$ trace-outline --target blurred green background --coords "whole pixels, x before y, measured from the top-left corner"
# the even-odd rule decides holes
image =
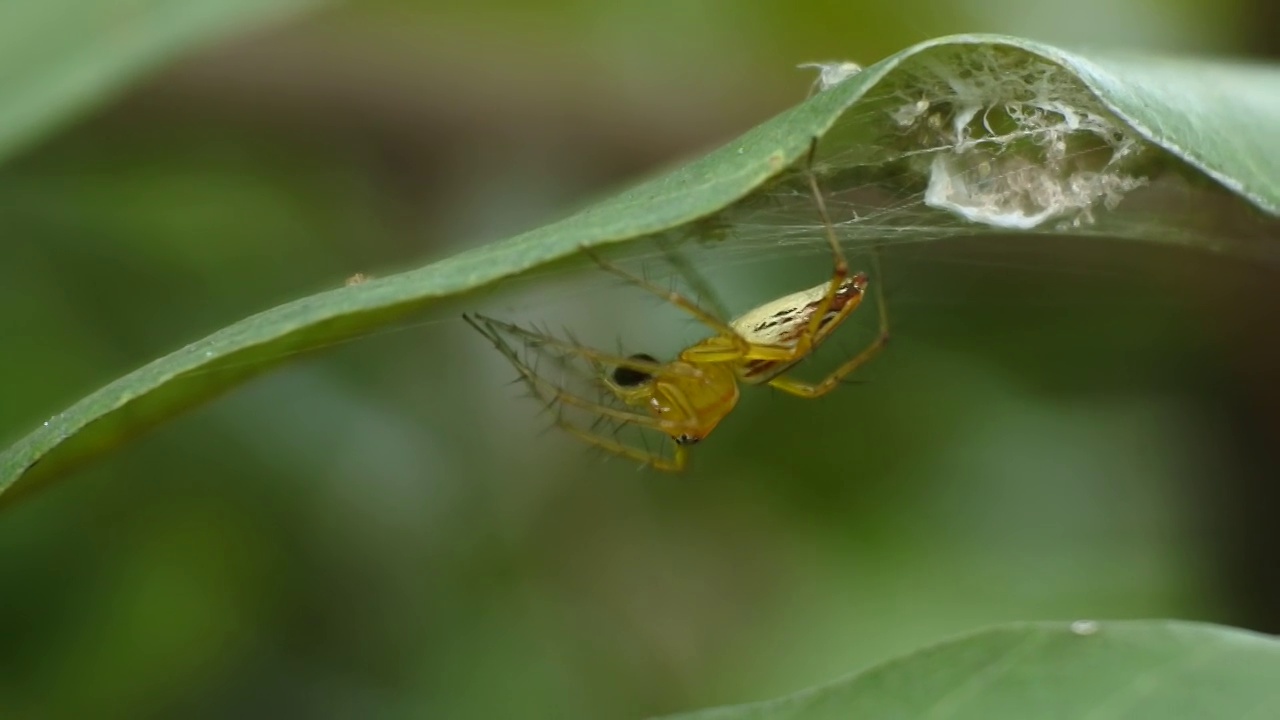
[[[635,471],[627,461],[600,461],[570,439],[548,431],[502,359],[449,312],[306,359],[179,419],[5,514],[0,528],[0,715],[18,717],[201,716],[626,718],[768,697],[817,683],[946,635],[1005,619],[1181,616],[1280,631],[1276,485],[1280,351],[1269,314],[1279,298],[1274,263],[1080,240],[1035,247],[980,239],[910,246],[888,257],[896,341],[861,379],[820,404],[754,391],[677,478]],[[923,38],[960,31],[1008,32],[1070,46],[1275,57],[1268,3],[1153,0],[1110,2],[508,2],[448,3],[365,0],[208,47],[167,67],[0,167],[0,440],[7,444],[93,389],[170,350],[254,312],[364,273],[388,274],[556,219],[613,188],[721,143],[804,97],[811,78],[793,67],[809,60],[873,61]],[[604,282],[588,288],[595,316],[624,340],[650,316],[677,345],[698,336],[647,299]],[[740,307],[813,282],[827,267],[812,254],[784,272],[743,262],[713,275]],[[557,273],[529,300],[499,295],[476,300],[487,308],[532,307],[558,328]]]

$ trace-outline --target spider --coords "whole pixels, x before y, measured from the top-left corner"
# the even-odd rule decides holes
[[[827,212],[812,166],[817,139],[810,146],[806,174],[834,264],[830,278],[819,285],[769,301],[727,322],[677,292],[665,289],[612,264],[586,247],[581,250],[606,271],[673,304],[708,327],[714,334],[680,351],[673,360],[662,362],[644,352],[627,356],[608,353],[475,313],[462,318],[482,334],[513,364],[534,395],[551,408],[572,407],[597,416],[597,423],[585,427],[557,411],[556,424],[592,445],[660,470],[677,472],[686,468],[689,447],[707,437],[737,405],[741,385],[766,385],[802,398],[820,398],[835,389],[844,379],[878,354],[890,337],[882,291],[877,293],[880,326],[876,338],[816,384],[792,378],[786,372],[820,346],[861,304],[870,282],[865,272],[851,273]],[[592,365],[603,396],[600,402],[581,396],[543,377],[511,347],[505,336],[518,339],[530,350],[554,349],[567,357],[581,358]],[[601,420],[655,430],[670,438],[675,448],[669,453],[637,447],[596,429]]]

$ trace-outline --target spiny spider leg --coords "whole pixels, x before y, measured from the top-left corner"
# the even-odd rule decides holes
[[[566,420],[558,419],[556,424],[580,439],[603,450],[632,459],[659,470],[670,472],[679,472],[685,468],[687,461],[687,449],[679,444],[675,445],[672,457],[668,458],[658,453],[633,447],[611,437],[584,429]]]
[[[864,274],[855,275],[851,283],[857,290],[857,296],[845,302],[832,317],[827,317],[841,290],[849,281],[849,267],[835,231],[813,168],[818,139],[814,138],[811,143],[806,165],[807,180],[824,229],[825,236],[833,257],[832,277],[822,298],[813,310],[803,331],[792,343],[785,345],[750,343],[743,359],[747,361],[772,361],[785,364],[797,361],[806,356],[841,324],[861,304],[864,290],[869,281]],[[873,247],[873,265],[876,272],[876,292],[880,326],[879,335],[867,349],[871,351],[869,356],[852,358],[836,371],[831,387],[835,386],[839,380],[875,355],[888,339],[888,318],[883,298],[878,247]],[[802,383],[780,379],[779,387],[790,382],[794,383],[793,388],[807,387]],[[821,392],[805,397],[817,397],[830,391],[828,387]],[[806,391],[798,390],[792,394],[801,394]]]
[[[718,333],[731,337],[738,337],[737,333],[725,321],[702,308],[676,291],[665,289],[644,278],[631,273],[606,260],[592,249],[584,246],[580,250],[603,269],[667,301],[688,313]]]
[[[838,293],[849,274],[849,266],[833,227],[813,166],[818,146],[818,138],[814,137],[811,141],[806,162],[806,177],[824,229],[825,237],[830,247],[833,258],[833,268],[831,280],[826,293],[811,317],[804,333],[796,340],[794,348],[796,357],[806,354],[811,350]]]
[[[472,316],[464,315],[464,319],[497,346],[500,341],[495,341],[494,337],[499,330],[520,338],[531,348],[551,348],[568,354],[586,359],[597,369],[607,366],[630,368],[653,376],[668,368],[664,364],[635,357],[629,357],[606,352],[557,338],[547,333],[533,331],[513,324],[476,313]],[[477,321],[484,324],[489,331],[483,330],[477,325]]]
[[[530,336],[541,341],[544,337],[509,324],[482,316],[463,315],[464,320],[484,336],[512,363],[537,399],[549,407],[571,405],[587,412],[596,414],[596,419],[590,428],[584,428],[570,420],[561,411],[555,413],[552,423],[582,440],[609,452],[641,462],[660,470],[678,472],[686,466],[687,450],[676,444],[672,457],[668,458],[660,454],[630,446],[612,436],[606,435],[597,430],[600,423],[610,419],[621,425],[632,424],[657,430],[667,435],[680,432],[673,423],[665,422],[646,414],[626,411],[591,401],[569,392],[536,374],[501,336],[497,329],[519,331],[520,336]],[[651,363],[635,362],[632,365],[647,365]]]
[[[567,404],[585,411],[613,418],[620,421],[658,430],[667,434],[678,434],[683,429],[679,424],[657,418],[647,414],[620,409],[589,400],[567,390],[535,373],[510,345],[491,327],[486,327],[491,323],[506,328],[507,324],[479,315],[464,315],[464,320],[483,335],[511,362],[540,400],[549,405]]]
[[[787,393],[804,398],[819,398],[838,387],[842,379],[855,371],[878,354],[888,342],[890,336],[888,326],[883,323],[875,339],[856,355],[842,364],[821,381],[811,384],[785,376],[776,377],[769,381],[769,385]]]
[[[722,319],[732,317],[725,304],[713,287],[702,273],[695,268],[684,255],[679,252],[671,241],[659,239],[657,244],[667,264],[675,270],[682,278],[695,297],[693,304],[709,308],[714,316]]]
[[[822,194],[812,169],[817,147],[816,137],[810,147],[807,172],[809,185],[825,230],[826,238],[836,259],[832,283],[826,296],[810,320],[805,337],[799,338],[789,358],[775,358],[780,360],[793,359],[804,354],[805,349],[821,342],[861,301],[847,303],[833,320],[824,324],[823,318],[835,297],[835,291],[848,273],[848,266],[837,238]],[[828,393],[839,385],[841,380],[878,355],[890,338],[890,331],[878,245],[873,245],[871,254],[876,286],[875,290],[878,319],[878,335],[858,354],[843,363],[817,384],[804,382],[783,375],[772,379],[767,384],[790,394],[806,398],[818,398]],[[754,353],[762,356],[772,354],[759,347],[752,347]]]

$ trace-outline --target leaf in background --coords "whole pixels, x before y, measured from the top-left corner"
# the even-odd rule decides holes
[[[1193,231],[1190,220],[1149,211],[1135,221],[1115,222],[1111,210],[1130,190],[1171,177],[1188,181],[1230,200],[1233,221],[1270,223],[1280,210],[1280,68],[1139,58],[1091,60],[1034,42],[996,36],[953,36],[916,45],[839,82],[702,158],[551,225],[408,272],[310,296],[255,315],[155,361],[92,394],[0,454],[0,488],[5,500],[45,479],[303,352],[367,333],[444,300],[577,254],[579,248],[647,239],[716,216],[719,226],[733,228],[736,214],[758,211],[756,200],[805,200],[803,193],[764,195],[805,154],[813,137],[821,138],[819,170],[826,191],[882,187],[888,197],[908,195],[922,200],[900,217],[887,210],[864,224],[840,223],[844,239],[867,241],[919,240],[1003,229],[1098,234],[1219,249],[1224,238]],[[1182,202],[1175,211],[1196,209],[1196,203]]]
[[[4,160],[26,145],[58,128],[91,105],[145,73],[202,44],[247,27],[252,27],[317,4],[319,0],[13,0],[0,4],[0,160]]]
[[[1000,626],[920,650],[870,668],[842,680],[771,701],[670,716],[665,720],[843,720],[851,717],[880,720],[1062,720],[1138,718],[1168,720],[1214,718],[1250,719],[1274,717],[1280,705],[1280,641],[1244,631],[1202,624],[1164,621],[1130,621],[1099,623],[1031,623]]]

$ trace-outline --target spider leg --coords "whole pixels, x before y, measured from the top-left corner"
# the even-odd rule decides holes
[[[662,239],[658,239],[657,244],[667,263],[682,277],[697,299],[694,304],[708,306],[712,314],[719,318],[730,317],[730,313],[720,297],[706,277],[692,265],[684,255],[680,253],[672,242]]]
[[[580,249],[603,269],[642,289],[669,302],[697,319],[721,335],[740,339],[737,333],[725,321],[673,290],[668,290],[642,277],[633,274],[606,260],[593,250],[584,246]],[[743,346],[745,350],[745,340]]]
[[[847,360],[821,381],[811,384],[785,376],[780,376],[770,379],[767,384],[781,391],[800,397],[811,399],[821,397],[838,387],[842,379],[854,372],[877,355],[887,343],[890,337],[887,323],[882,325],[876,338],[855,356]]]
[[[675,444],[673,455],[669,458],[658,453],[634,447],[609,436],[579,426],[562,418],[558,418],[556,424],[563,429],[583,441],[608,452],[637,461],[661,471],[672,472],[681,472],[687,464],[687,451],[685,447]]]
[[[779,363],[794,363],[808,354],[825,340],[861,303],[864,293],[860,291],[855,299],[845,302],[833,318],[827,318],[841,287],[846,283],[850,269],[836,234],[813,168],[818,142],[815,136],[810,145],[806,169],[808,184],[825,231],[825,236],[833,256],[832,278],[826,292],[812,313],[804,330],[792,345],[782,346],[751,344],[744,356],[743,361],[771,361]],[[828,392],[838,384],[840,380],[877,354],[889,338],[889,324],[884,296],[879,250],[877,246],[872,248],[872,265],[876,277],[875,288],[879,325],[878,337],[862,352],[842,365],[827,379],[815,386],[810,386],[788,378],[773,378],[769,382],[782,389],[808,397],[816,397]],[[865,288],[867,280],[862,276],[861,288]],[[854,285],[859,286],[859,276],[854,276]]]
[[[683,425],[660,419],[648,414],[602,404],[571,392],[539,374],[517,354],[516,350],[494,330],[490,323],[496,323],[501,327],[508,325],[479,315],[463,315],[463,319],[489,340],[516,369],[536,398],[546,406],[551,407],[571,406],[600,418],[608,418],[623,423],[658,430],[668,436],[676,436],[686,429]],[[601,447],[627,447],[614,439],[602,436],[591,429],[582,428],[557,413],[556,424],[583,438],[595,438],[591,442]],[[539,338],[545,337],[537,333],[530,333]],[[641,454],[634,448],[630,448],[634,454]],[[621,455],[634,456],[621,451]]]
[[[554,406],[556,411],[552,423],[548,428],[554,426],[603,451],[640,462],[644,466],[652,467],[660,471],[677,473],[683,470],[687,462],[687,450],[681,446],[675,445],[671,458],[649,449],[647,440],[643,449],[625,443],[617,438],[617,433],[622,427],[631,422],[630,418],[620,419],[615,415],[598,414],[588,427],[569,419],[563,411],[564,404]],[[648,439],[646,435],[640,437]]]
[[[836,234],[813,168],[818,146],[818,138],[814,137],[811,142],[806,162],[806,173],[808,184],[825,231],[825,237],[832,252],[833,264],[832,277],[826,293],[813,313],[805,330],[797,339],[795,346],[798,357],[806,354],[819,342],[819,334],[824,324],[824,319],[832,306],[840,289],[849,275],[849,266]],[[839,322],[831,322],[829,327],[835,326]]]
[[[463,315],[464,320],[483,335],[510,359],[515,353],[501,336],[505,333],[517,338],[528,348],[535,351],[551,350],[571,356],[584,358],[598,372],[607,366],[623,367],[654,375],[664,372],[671,374],[679,372],[659,362],[605,352],[573,342],[560,339],[548,333],[540,332],[478,314]]]
[[[878,314],[878,328],[876,337],[857,354],[844,362],[826,377],[817,383],[808,383],[783,375],[770,378],[766,384],[782,391],[803,398],[818,398],[834,390],[842,380],[879,354],[891,337],[890,327],[882,282],[876,284],[876,302]],[[748,352],[746,360],[773,360],[780,363],[794,363],[803,357],[798,342],[796,347],[784,347],[753,345]],[[861,293],[858,300],[846,303],[832,320],[820,328],[813,341],[811,347],[821,343],[861,302]],[[873,253],[875,269],[880,272],[879,253],[878,248]]]

